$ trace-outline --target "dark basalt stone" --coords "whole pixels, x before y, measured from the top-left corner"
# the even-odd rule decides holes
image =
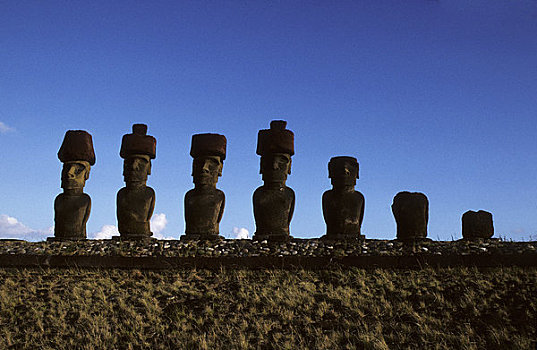
[[[54,229],[54,238],[49,241],[73,240],[82,240],[86,239],[86,224],[89,218],[91,207],[91,200],[90,196],[84,193],[72,194],[62,193],[57,196],[54,202],[54,207],[55,215],[54,220],[55,224]]]
[[[468,211],[463,214],[462,219],[462,234],[464,239],[491,239],[494,233],[493,220],[492,213],[482,210],[477,211],[479,212],[472,211]]]
[[[133,124],[133,134],[127,134],[123,136],[120,152],[120,156],[124,159],[123,175],[126,186],[118,191],[117,196],[117,211],[118,229],[120,233],[120,239],[125,240],[136,240],[151,239],[150,222],[154,210],[155,202],[155,191],[150,187],[146,186],[147,179],[151,172],[151,159],[156,158],[156,140],[153,136],[146,135],[148,127],[144,124]]]
[[[397,239],[405,241],[412,240],[426,239],[427,235],[428,213],[428,199],[423,193],[413,192],[408,192],[399,192],[394,198],[391,208],[397,224]]]
[[[256,230],[253,236],[254,240],[286,241],[292,238],[289,231],[289,227],[294,210],[295,200],[294,191],[285,184],[287,177],[291,172],[291,157],[294,153],[294,135],[292,131],[285,129],[286,121],[272,121],[268,130],[260,130],[258,134],[257,154],[261,155],[260,170],[264,184],[253,193],[253,205]]]
[[[61,176],[61,186],[63,189],[63,193],[57,196],[54,202],[54,237],[47,240],[81,240],[86,239],[86,224],[89,218],[91,207],[91,197],[83,192],[85,182],[89,177],[91,165],[95,164],[95,157],[91,135],[85,131],[79,130],[69,130],[66,133],[58,154],[58,158],[64,163]]]
[[[365,200],[364,196],[359,192],[354,189],[356,180],[359,176],[359,165],[356,158],[346,156],[332,157],[328,165],[329,173],[333,187],[331,190],[324,192],[322,199],[323,216],[327,226],[326,235],[321,239],[334,241],[343,240],[351,240],[362,239],[366,236],[361,235],[361,226],[364,214]]]
[[[219,235],[219,223],[222,218],[225,205],[225,197],[224,192],[216,188],[218,177],[222,175],[223,161],[226,155],[226,139],[224,135],[206,133],[208,134],[193,134],[190,153],[193,158],[192,176],[195,188],[186,192],[184,200],[185,220],[186,224],[185,235],[181,236],[181,240],[220,240],[224,238]]]

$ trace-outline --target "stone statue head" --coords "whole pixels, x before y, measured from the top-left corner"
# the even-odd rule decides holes
[[[286,153],[270,153],[261,157],[260,164],[260,172],[264,181],[284,181],[287,179],[287,175],[291,175],[291,156]]]
[[[95,155],[91,135],[85,131],[81,130],[68,130],[65,135],[62,144],[58,153],[58,157],[64,164],[61,177],[61,187],[68,190],[75,189],[83,189],[85,182],[89,177],[90,170],[91,166],[95,164]]]
[[[256,153],[261,156],[260,167],[260,172],[263,176],[263,181],[275,182],[286,181],[287,175],[291,174],[291,156],[294,155],[294,133],[286,128],[287,122],[282,120],[275,120],[270,123],[270,129],[260,130],[258,134],[258,140]]]
[[[193,182],[198,185],[217,185],[218,177],[222,175],[223,163],[219,156],[201,156],[194,158],[192,169]]]
[[[88,161],[69,161],[64,163],[61,175],[61,187],[64,189],[83,189],[86,181],[89,177],[90,169],[91,167]]]
[[[147,135],[147,125],[143,124],[133,124],[131,134],[125,134],[123,137],[120,151],[120,155],[124,160],[123,174],[125,182],[131,183],[136,182],[146,182],[148,177],[151,173],[151,159],[156,159],[156,140],[153,136]]]
[[[328,164],[329,177],[334,187],[345,186],[354,186],[356,183],[356,181],[359,177],[359,165],[356,158],[348,156],[339,156],[337,157],[333,157]]]
[[[137,154],[128,156],[124,161],[123,171],[124,181],[127,182],[147,182],[147,176],[151,174],[151,161],[150,157],[146,155]]]
[[[223,162],[226,156],[226,149],[227,141],[224,135],[216,134],[207,133],[203,134],[196,134],[192,136],[191,149],[190,153],[193,158],[192,174],[193,178],[193,182],[197,185],[204,185],[215,186],[219,176],[222,176]]]

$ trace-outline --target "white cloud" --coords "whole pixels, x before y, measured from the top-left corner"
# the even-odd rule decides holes
[[[117,227],[114,225],[104,225],[98,233],[93,234],[93,238],[96,239],[102,240],[103,239],[111,239],[113,235],[114,236],[119,236],[119,232]]]
[[[249,231],[245,228],[233,227],[232,231],[235,239],[251,239]]]
[[[5,214],[1,214],[0,217],[0,237],[10,239],[20,239],[30,241],[39,241],[44,240],[48,237],[53,236],[53,227],[49,228],[45,230],[36,230],[29,227],[25,225],[15,218]]]
[[[163,213],[158,213],[153,215],[150,224],[151,231],[153,232],[153,237],[157,239],[172,240],[176,238],[170,237],[166,237],[162,232],[165,228],[168,222],[168,221],[165,214]]]
[[[163,213],[157,213],[159,214],[154,214],[151,219],[150,224],[151,231],[155,234],[158,234],[162,232],[166,226],[168,222],[165,214]]]
[[[2,134],[10,132],[15,130],[15,129],[11,127],[0,121],[0,134]]]

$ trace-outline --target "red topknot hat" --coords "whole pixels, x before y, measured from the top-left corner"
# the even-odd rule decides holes
[[[221,160],[224,160],[226,156],[226,147],[227,141],[224,135],[208,133],[202,134],[196,134],[192,136],[190,155],[194,158],[201,156],[220,156]]]
[[[58,152],[58,157],[61,162],[78,161],[87,161],[90,165],[94,165],[96,160],[92,140],[92,136],[87,132],[83,130],[68,130],[65,135],[61,146]]]
[[[259,130],[258,135],[257,154],[262,156],[267,154],[276,153],[285,153],[290,155],[294,155],[294,133],[286,128],[287,122],[282,120],[273,120],[270,124],[270,129]]]
[[[147,125],[143,124],[133,124],[132,129],[133,130],[132,134],[125,134],[122,139],[122,142],[120,152],[120,156],[124,159],[132,155],[148,155],[151,159],[155,159],[156,155],[156,140],[153,136],[147,135]]]

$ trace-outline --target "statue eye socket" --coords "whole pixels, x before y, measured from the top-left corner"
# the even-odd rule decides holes
[[[82,173],[84,171],[85,167],[82,166],[77,164],[75,168],[75,172],[77,175]]]

